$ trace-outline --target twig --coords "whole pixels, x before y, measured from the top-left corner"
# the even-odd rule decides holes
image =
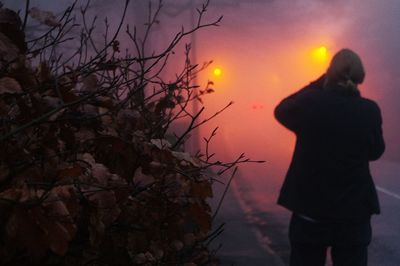
[[[212,221],[214,221],[214,220],[217,215],[219,211],[223,201],[226,195],[232,181],[234,177],[235,176],[238,169],[238,167],[235,167],[235,168],[227,184],[219,202],[217,206],[216,210],[213,215],[212,217]]]
[[[30,0],[26,0],[25,11],[24,19],[22,27],[22,31],[25,31],[26,26],[29,12]]]

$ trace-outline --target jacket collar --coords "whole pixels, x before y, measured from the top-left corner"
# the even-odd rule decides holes
[[[324,90],[338,95],[349,97],[361,97],[361,94],[359,90],[357,89],[349,89],[345,87],[336,84],[334,85],[329,85],[325,86]]]

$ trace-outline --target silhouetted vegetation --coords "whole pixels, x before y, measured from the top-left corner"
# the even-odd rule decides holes
[[[163,70],[170,67],[168,59],[185,37],[204,27],[218,26],[221,18],[209,23],[202,21],[209,2],[198,9],[198,23],[193,29],[178,31],[169,45],[161,53],[145,54],[147,38],[138,39],[135,26],[124,29],[124,18],[127,12],[127,0],[117,31],[112,33],[106,20],[103,45],[99,47],[92,34],[97,21],[88,17],[89,2],[80,8],[76,1],[59,16],[30,6],[27,0],[27,12],[20,17],[16,12],[5,8],[0,9],[0,170],[0,265],[203,265],[213,263],[213,254],[208,247],[210,241],[222,231],[222,226],[211,232],[213,213],[206,200],[213,196],[211,184],[221,175],[233,172],[239,163],[251,161],[242,154],[233,162],[216,161],[209,145],[217,130],[204,140],[204,150],[191,155],[184,149],[190,133],[227,108],[230,102],[212,117],[200,118],[204,108],[192,113],[190,107],[191,103],[212,92],[211,83],[202,88],[193,82],[195,75],[212,62],[200,66],[190,62],[190,44],[186,45],[184,68],[178,71],[173,81],[165,81],[162,76]],[[26,27],[29,18],[40,22],[42,35],[25,39]],[[162,4],[161,0],[146,22],[146,37],[156,23]],[[120,35],[129,40],[133,51],[121,52]],[[183,123],[187,129],[179,134],[173,130],[175,123]],[[76,44],[74,48],[64,49],[69,43]]]

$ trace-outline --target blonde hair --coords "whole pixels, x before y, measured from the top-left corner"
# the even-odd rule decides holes
[[[365,71],[361,60],[359,56],[353,51],[349,49],[342,49],[334,55],[332,59],[329,67],[326,73],[325,88],[331,85],[340,85],[340,86],[350,90],[357,90],[357,85],[363,83],[365,76]]]

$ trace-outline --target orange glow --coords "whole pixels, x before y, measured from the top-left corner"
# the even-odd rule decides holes
[[[208,80],[214,80],[216,89],[212,95],[203,97],[204,105],[207,109],[201,114],[208,118],[213,115],[230,101],[235,102],[228,109],[200,129],[200,135],[205,138],[217,127],[221,128],[209,148],[217,153],[219,159],[235,160],[235,155],[245,151],[254,158],[268,161],[268,164],[245,166],[243,172],[250,176],[266,177],[266,171],[270,177],[268,181],[280,184],[290,161],[295,141],[295,135],[277,122],[273,115],[275,106],[284,98],[320,76],[325,72],[331,58],[331,53],[336,46],[331,40],[323,37],[319,38],[305,39],[297,39],[292,42],[277,42],[265,47],[270,42],[252,42],[252,49],[246,50],[246,54],[238,56],[237,52],[242,49],[240,45],[234,50],[226,49],[222,50],[215,46],[207,46],[207,53],[217,64],[199,75],[202,84],[207,84]]]
[[[326,62],[328,59],[328,50],[325,46],[321,46],[313,51],[313,55],[314,59],[315,59],[321,62]]]
[[[217,76],[218,77],[222,75],[222,70],[219,68],[215,68],[213,72],[214,76]]]

